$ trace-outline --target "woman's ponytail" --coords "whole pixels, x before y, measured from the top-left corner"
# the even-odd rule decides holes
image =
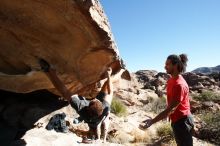
[[[177,65],[178,69],[179,72],[182,73],[186,71],[186,68],[188,59],[186,54],[182,54],[178,56],[178,55],[173,54],[173,55],[168,56],[167,60],[168,59],[171,60],[171,61],[173,65]]]
[[[187,55],[186,54],[183,54],[179,55],[181,63],[182,63],[182,66],[180,67],[181,69],[180,70],[181,72],[185,72],[186,70],[188,59]]]

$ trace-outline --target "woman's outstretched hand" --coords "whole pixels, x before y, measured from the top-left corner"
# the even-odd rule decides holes
[[[139,128],[143,130],[148,128],[153,124],[152,119],[146,119],[148,120],[144,120],[139,126]]]

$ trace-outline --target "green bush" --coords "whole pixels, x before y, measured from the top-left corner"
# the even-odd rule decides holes
[[[220,100],[220,94],[218,93],[217,93],[210,91],[203,91],[201,94],[197,95],[193,95],[193,99],[200,101],[215,101],[213,102],[218,101]]]
[[[206,123],[206,127],[215,128],[215,129],[219,129],[220,132],[220,121],[219,123],[220,119],[220,112],[214,113],[213,113],[209,111],[203,111],[200,115],[199,117],[202,118],[200,119]]]
[[[116,114],[116,115],[121,117],[122,116],[126,116],[127,114],[127,108],[119,99],[115,98],[113,98],[111,106],[111,112],[115,114]]]
[[[199,118],[200,117],[203,122],[205,122],[205,126],[204,124],[202,128],[200,128],[199,132],[200,130],[200,135],[201,137],[199,138],[207,140],[217,145],[220,145],[220,121],[219,123],[220,119],[220,112],[217,112],[213,113],[209,111],[204,111],[200,114]]]
[[[170,140],[174,138],[173,132],[171,127],[170,123],[167,122],[163,124],[157,128],[157,132],[158,136],[163,137],[169,138]]]

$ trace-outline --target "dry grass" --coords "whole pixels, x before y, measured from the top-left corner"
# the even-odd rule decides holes
[[[108,135],[108,139],[107,137],[108,142],[113,143],[122,144],[131,143],[133,141],[133,137],[129,134],[124,132],[117,131],[119,132],[117,132],[113,135]]]
[[[130,134],[135,137],[134,138],[133,144],[134,143],[151,143],[151,137],[149,131],[143,131],[138,129],[134,129]]]
[[[125,144],[129,144],[130,142],[130,144],[151,143],[151,137],[149,136],[150,134],[151,133],[147,132],[137,129],[134,129],[132,132],[128,133],[122,131],[118,131],[113,135],[109,135],[108,137],[108,141],[112,143]]]

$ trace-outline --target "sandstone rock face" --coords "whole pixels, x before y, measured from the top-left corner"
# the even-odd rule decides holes
[[[102,78],[102,75],[110,64],[113,64],[113,72],[118,71],[121,67],[119,54],[110,29],[110,26],[101,6],[97,0],[46,0],[24,0],[20,1],[12,0],[1,0],[0,3],[0,83],[0,89],[16,92],[24,93],[42,89],[51,89],[54,87],[47,78],[44,73],[39,70],[38,58],[42,58],[48,61],[57,70],[58,74],[71,91],[75,92],[80,89],[94,83]],[[89,89],[95,87],[90,85]]]

